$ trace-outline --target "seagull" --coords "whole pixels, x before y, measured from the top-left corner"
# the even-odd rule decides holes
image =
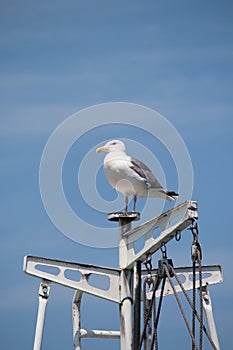
[[[104,152],[108,152],[104,159],[104,172],[112,188],[121,193],[125,196],[125,212],[128,212],[128,196],[133,196],[133,210],[135,213],[137,197],[141,197],[160,198],[171,201],[175,199],[179,195],[175,192],[164,189],[157,179],[154,176],[150,169],[141,161],[129,156],[126,154],[125,145],[121,140],[113,140],[108,142],[103,146],[96,149],[96,153]]]

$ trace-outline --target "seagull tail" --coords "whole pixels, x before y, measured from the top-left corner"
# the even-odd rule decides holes
[[[152,188],[149,190],[149,194],[148,197],[155,198],[160,198],[171,201],[175,200],[175,199],[180,195],[173,191],[169,191],[162,188]]]
[[[166,191],[166,197],[168,198],[165,198],[171,201],[174,200],[178,197],[179,197],[179,194],[173,191]]]

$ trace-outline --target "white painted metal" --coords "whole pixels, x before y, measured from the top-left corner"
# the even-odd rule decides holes
[[[121,268],[119,288],[120,298],[121,303],[120,304],[120,350],[131,350],[133,345],[132,320],[132,305],[133,301],[132,292],[132,287],[133,269],[126,270]],[[119,221],[119,263],[120,267],[124,266],[125,262],[125,256],[127,256],[127,246],[123,237],[131,228],[131,220],[128,218],[120,218]]]
[[[72,311],[73,331],[73,340],[74,350],[81,350],[81,313],[80,315],[81,300],[83,293],[82,291],[77,290],[74,295],[73,300],[72,307]]]
[[[140,343],[140,339],[141,319],[141,263],[137,262],[134,264],[133,285],[133,349],[138,349]]]
[[[120,337],[120,331],[102,330],[92,330],[82,329],[81,326],[81,301],[83,293],[83,292],[77,290],[75,293],[73,300],[72,308],[73,324],[73,338],[74,350],[81,350],[81,338],[104,338],[119,339]]]
[[[206,266],[202,266],[202,274],[203,276],[202,281],[202,286],[215,284],[223,282],[223,278],[221,266],[219,265],[210,265]],[[192,290],[193,286],[192,278],[193,268],[191,267],[179,267],[174,269],[178,277],[181,281],[183,286],[186,291],[191,290]],[[168,280],[166,280],[164,291],[164,296],[168,295],[173,294],[173,291]],[[153,268],[152,272],[152,276],[157,276],[158,270]],[[178,283],[175,287],[176,292],[180,292],[182,291]],[[156,297],[160,297],[161,290],[159,288],[156,292]],[[196,288],[199,288],[199,279],[197,276],[196,282]],[[150,291],[147,295],[147,296],[149,300],[152,296],[152,292],[154,291]],[[142,271],[142,275],[146,275],[146,271]],[[198,275],[199,271],[197,271],[197,275]]]
[[[187,201],[153,219],[141,225],[134,229],[127,232],[121,237],[119,249],[120,249],[120,268],[125,268],[129,269],[132,268],[135,261],[139,261],[144,262],[148,254],[152,254],[159,250],[163,244],[167,243],[183,230],[190,225],[190,223],[198,218],[197,209],[197,203],[193,201]],[[135,242],[142,237],[145,237],[145,243],[143,248],[139,252],[135,253]],[[157,228],[159,231],[158,235],[155,235]]]
[[[114,269],[102,267],[91,265],[81,264],[59,260],[52,259],[39,257],[35,256],[26,256],[24,259],[24,271],[29,274],[78,290],[112,301],[120,303],[119,292],[119,278],[120,272],[118,269]],[[109,288],[107,290],[95,287],[89,284],[87,276],[89,275],[106,276],[109,280]],[[71,277],[66,277],[69,271],[73,271],[81,274],[81,277],[79,281]],[[48,271],[41,271],[40,268],[46,268]]]
[[[46,306],[48,298],[50,286],[48,280],[76,290],[73,300],[72,310],[73,320],[73,337],[75,350],[81,350],[81,337],[110,338],[120,338],[120,350],[133,350],[132,305],[133,301],[133,268],[135,263],[145,261],[148,255],[151,255],[161,248],[162,245],[167,243],[198,218],[197,209],[197,203],[192,201],[188,201],[143,224],[132,230],[130,217],[118,216],[113,213],[110,220],[119,221],[119,265],[120,269],[115,269],[51,259],[33,256],[26,256],[24,259],[24,271],[29,274],[47,280],[41,283],[39,295],[39,304],[35,339],[34,346],[34,350],[40,350],[43,332],[44,321]],[[81,328],[80,315],[80,303],[84,292],[115,302],[120,304],[120,332],[116,331],[98,330],[87,330]],[[221,267],[217,265],[203,267],[203,286],[222,282],[222,276]],[[203,297],[203,303],[206,313],[210,331],[218,350],[219,346],[216,329],[213,317],[210,295],[207,292]],[[181,277],[185,290],[192,289],[192,267],[175,268],[176,273]],[[109,288],[104,287],[102,288],[93,286],[88,282],[91,275],[103,276],[108,278],[109,284]],[[144,237],[145,241],[144,247],[138,252],[135,251],[135,242]],[[166,281],[164,295],[168,295],[172,293],[171,285]],[[75,278],[69,275],[69,272],[76,272],[80,274],[80,278]],[[180,285],[175,285],[177,292],[181,292]],[[147,293],[147,299],[151,298],[152,291]],[[152,269],[152,275],[156,275],[158,270]],[[43,287],[46,283],[48,287],[47,292]],[[160,296],[160,289],[156,293],[156,297]],[[199,282],[197,277],[197,288]],[[138,216],[137,212],[134,216]],[[142,275],[146,273],[145,270]]]
[[[50,283],[47,281],[43,281],[40,283],[39,292],[39,299],[38,310],[36,327],[33,350],[40,350],[41,348],[43,334],[45,315],[48,298],[50,293]]]
[[[120,269],[121,269],[125,268],[127,264],[127,260],[128,250],[127,241],[124,236],[126,234],[131,230],[131,223],[130,219],[127,219],[119,218],[119,265]]]
[[[121,302],[120,307],[120,336],[121,350],[131,350],[132,348],[132,343],[133,339],[132,332],[132,296],[130,288],[130,279],[132,275],[132,274],[131,270],[127,275],[127,271],[123,270],[121,272],[119,288],[120,287]]]
[[[80,332],[81,337],[84,338],[104,338],[119,339],[120,337],[120,331],[102,330],[91,330],[81,329]]]
[[[217,333],[215,322],[213,314],[212,304],[210,294],[206,287],[205,287],[201,289],[203,290],[202,291],[203,307],[205,311],[206,317],[206,318],[208,325],[209,332],[214,344],[215,344],[217,350],[220,350],[220,346]]]

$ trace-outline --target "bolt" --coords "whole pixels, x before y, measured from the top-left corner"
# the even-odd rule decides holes
[[[42,286],[42,291],[44,295],[44,296],[48,296],[48,287],[46,286]]]

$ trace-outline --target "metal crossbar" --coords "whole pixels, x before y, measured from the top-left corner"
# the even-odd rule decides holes
[[[119,303],[120,302],[119,295],[119,286],[120,270],[118,269],[108,268],[94,265],[82,264],[66,261],[29,255],[24,257],[24,271],[28,274],[47,280],[78,290],[112,301]],[[87,276],[91,275],[94,275],[98,277],[106,277],[109,287],[100,288],[92,286],[88,281]]]
[[[202,265],[202,286],[218,284],[223,282],[223,278],[222,269],[220,265]],[[176,274],[182,281],[183,288],[187,291],[192,290],[193,286],[192,279],[192,267],[179,267],[173,268]],[[174,293],[169,282],[167,279],[164,290],[164,296],[169,295]],[[179,284],[175,284],[175,289],[177,293],[181,292],[183,290]],[[158,269],[151,269],[151,275],[156,277],[158,273]],[[156,292],[157,299],[161,294],[161,290],[159,288]],[[146,276],[147,272],[146,270],[142,270],[142,276]],[[196,288],[200,288],[199,279],[196,282]],[[148,292],[148,298],[151,298],[152,292]]]

